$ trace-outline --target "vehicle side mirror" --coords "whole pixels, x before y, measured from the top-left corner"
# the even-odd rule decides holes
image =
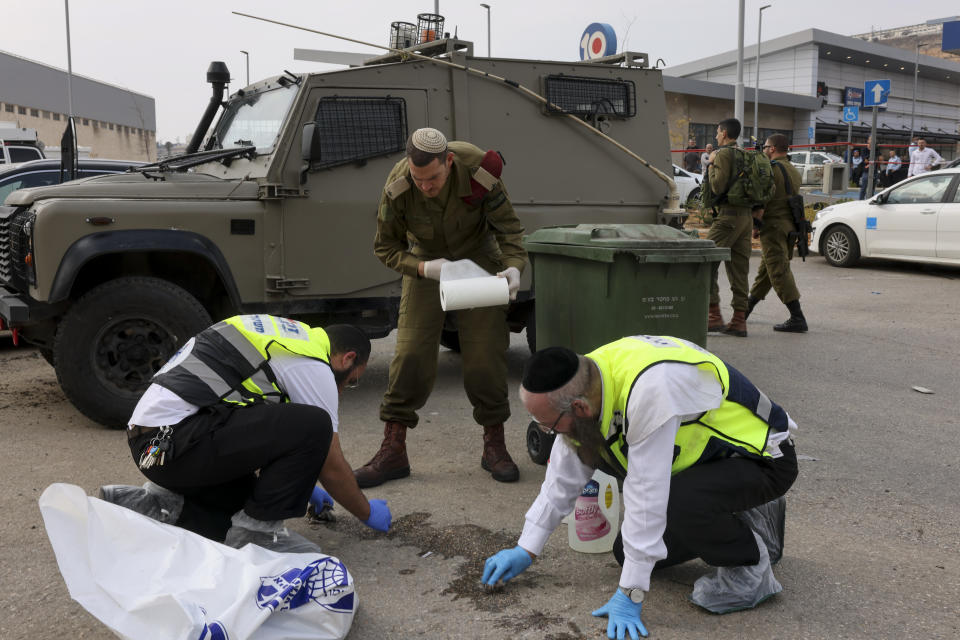
[[[878,205],[886,203],[886,195],[882,193],[875,196],[868,201],[868,204],[873,205]]]
[[[308,164],[314,160],[319,158],[321,154],[321,150],[319,130],[314,122],[310,122],[303,126],[301,145],[301,156],[303,161]]]

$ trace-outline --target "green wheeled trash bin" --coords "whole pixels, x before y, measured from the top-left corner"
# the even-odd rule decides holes
[[[707,334],[707,316],[711,264],[730,259],[729,249],[716,247],[713,241],[694,237],[672,227],[646,224],[582,224],[542,228],[525,237],[524,244],[532,261],[535,299],[536,347],[563,346],[582,354],[625,336],[642,334],[676,336],[705,347]],[[528,429],[528,452],[536,462],[545,462],[550,448],[533,422]]]

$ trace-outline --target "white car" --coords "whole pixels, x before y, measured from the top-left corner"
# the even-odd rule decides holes
[[[674,164],[673,167],[674,179],[678,190],[679,200],[681,207],[685,205],[691,197],[698,202],[700,198],[702,177],[700,174],[689,172]],[[699,202],[695,205],[699,207]]]
[[[872,257],[960,266],[960,166],[914,176],[883,191],[868,200],[847,202],[827,207],[816,213],[810,249],[819,253],[833,266],[850,268],[861,257]]]
[[[823,179],[823,165],[833,163],[844,163],[843,158],[834,154],[818,151],[800,150],[798,151],[792,151],[788,153],[789,160],[801,174],[802,180],[802,184],[821,184]]]

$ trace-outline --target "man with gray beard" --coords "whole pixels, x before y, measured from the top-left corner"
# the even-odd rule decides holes
[[[482,582],[490,587],[508,581],[526,569],[543,548],[550,534],[573,508],[582,487],[597,467],[622,479],[625,515],[614,553],[623,568],[618,586],[609,601],[592,615],[608,618],[608,638],[648,635],[640,616],[652,569],[700,558],[718,570],[696,580],[690,600],[712,612],[720,614],[752,607],[782,590],[770,568],[782,555],[785,503],[783,497],[798,475],[792,436],[797,424],[738,371],[695,344],[673,337],[640,335],[614,341],[582,357],[560,346],[535,352],[525,367],[520,393],[521,401],[542,430],[564,436],[555,440],[541,491],[529,510],[517,547],[503,550],[486,560]]]

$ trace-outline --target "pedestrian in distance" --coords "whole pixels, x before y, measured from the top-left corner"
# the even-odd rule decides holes
[[[157,373],[132,413],[127,433],[131,455],[149,481],[144,487],[106,485],[99,490],[103,499],[238,548],[250,542],[275,551],[318,552],[320,547],[284,527],[283,520],[303,516],[312,495],[319,502],[335,501],[374,530],[387,531],[392,520],[384,500],[367,500],[360,490],[340,446],[338,431],[339,392],[358,383],[369,358],[370,341],[360,329],[346,324],[314,329],[301,322],[269,315],[241,315],[222,320],[190,339]],[[329,494],[316,486],[318,480]]]
[[[408,142],[405,156],[390,172],[380,201],[374,250],[381,262],[403,275],[396,351],[390,366],[388,386],[380,407],[380,419],[385,423],[383,444],[373,458],[354,473],[362,489],[411,475],[406,446],[407,431],[418,425],[417,411],[427,402],[436,378],[439,343],[446,318],[439,299],[439,281],[443,265],[453,259],[469,259],[490,272],[507,279],[510,299],[515,299],[527,256],[522,244],[523,229],[500,178],[503,160],[494,150],[485,152],[468,142],[449,142],[437,129],[425,128],[414,131]],[[507,305],[455,311],[466,393],[473,407],[473,418],[483,428],[483,450],[479,464],[499,482],[514,482],[520,472],[506,449],[503,425],[509,417],[506,352],[508,347]]]
[[[607,619],[608,638],[647,636],[642,613],[653,570],[700,558],[717,570],[696,580],[690,601],[716,614],[753,607],[782,590],[771,569],[782,556],[786,493],[797,477],[797,462],[792,437],[796,430],[794,421],[735,368],[693,343],[673,337],[640,335],[616,340],[582,357],[560,346],[535,352],[525,367],[520,392],[521,401],[542,430],[561,434],[554,442],[541,491],[527,512],[517,547],[502,550],[486,560],[481,582],[488,587],[507,582],[527,569],[568,512],[597,467],[615,475],[623,481],[624,520],[613,553],[623,570],[608,602],[592,614]]]
[[[733,117],[719,122],[716,132],[717,149],[713,152],[708,162],[708,171],[702,187],[717,198],[716,214],[707,235],[717,246],[731,248],[731,259],[724,263],[732,294],[733,316],[729,324],[725,324],[721,313],[718,279],[719,263],[712,263],[708,319],[708,331],[718,331],[740,337],[747,337],[746,321],[749,263],[752,247],[751,240],[752,222],[751,207],[733,206],[726,199],[726,195],[738,178],[739,159],[737,155],[744,152],[736,147],[736,142],[741,130],[741,123]]]
[[[799,194],[802,178],[799,172],[791,163],[788,156],[789,144],[784,134],[772,134],[764,143],[763,152],[770,160],[773,167],[773,178],[776,185],[775,195],[763,208],[754,210],[754,216],[761,221],[761,226],[753,234],[760,239],[762,259],[748,297],[747,318],[758,303],[763,300],[772,288],[790,312],[789,320],[774,326],[774,331],[789,332],[806,332],[808,327],[799,302],[800,294],[790,267],[793,251],[797,229],[789,200],[790,196]]]
[[[707,167],[710,160],[710,157],[714,150],[712,143],[707,143],[705,147],[705,151],[701,154],[700,158],[701,172],[704,177],[707,171]]]
[[[910,166],[908,170],[908,177],[928,172],[932,170],[934,166],[943,163],[944,159],[933,149],[926,145],[926,140],[922,138],[918,138],[917,143],[917,148],[910,154]]]
[[[688,150],[684,155],[683,159],[684,163],[684,169],[689,172],[694,173],[700,172],[700,155],[697,151],[696,141],[691,138],[688,142],[687,148]]]
[[[887,161],[883,174],[884,178],[882,187],[886,188],[898,182],[898,176],[902,166],[902,163],[895,149],[889,149]]]
[[[862,176],[864,167],[863,164],[863,156],[860,149],[854,149],[852,153],[852,158],[851,162],[852,166],[851,181],[853,185],[859,185],[861,176]]]

